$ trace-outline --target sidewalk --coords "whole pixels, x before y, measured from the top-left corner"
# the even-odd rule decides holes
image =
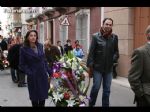
[[[112,80],[113,83],[116,83],[122,86],[130,88],[130,85],[128,81],[128,78],[117,76],[117,78]]]

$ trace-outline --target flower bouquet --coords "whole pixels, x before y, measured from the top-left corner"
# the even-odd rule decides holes
[[[82,61],[82,60],[74,56],[75,55],[71,52],[69,52],[67,56],[66,54],[59,59],[59,61],[54,63],[53,66],[53,72],[50,83],[49,96],[52,100],[53,102],[56,106],[65,107],[74,107],[85,106],[89,99],[87,96],[87,92],[90,84],[90,79],[88,75],[86,66],[85,65]]]

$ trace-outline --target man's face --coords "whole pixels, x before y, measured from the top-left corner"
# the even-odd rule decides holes
[[[111,20],[107,19],[104,23],[103,25],[104,29],[112,29],[112,27],[113,25]]]

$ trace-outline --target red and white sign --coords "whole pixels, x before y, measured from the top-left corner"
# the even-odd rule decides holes
[[[67,16],[63,18],[60,24],[62,25],[69,26],[69,24],[70,26],[69,21]]]

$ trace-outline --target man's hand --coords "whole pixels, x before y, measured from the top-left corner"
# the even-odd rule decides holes
[[[92,78],[93,76],[93,68],[91,67],[89,67],[88,70],[89,77]]]

